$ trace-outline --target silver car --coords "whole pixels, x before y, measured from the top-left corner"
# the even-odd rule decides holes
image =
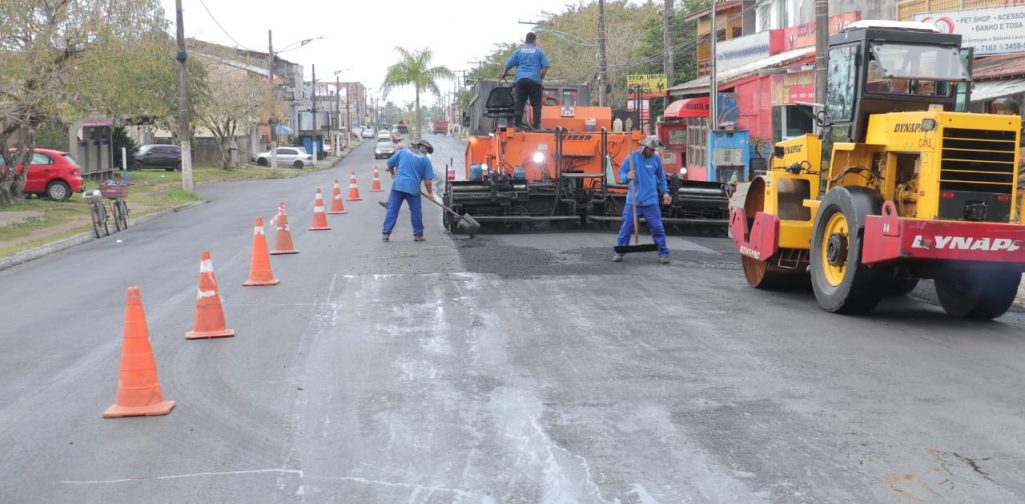
[[[315,162],[312,155],[306,152],[303,147],[290,146],[288,147],[277,147],[277,161],[280,166],[292,166],[296,168],[301,169],[307,166],[314,166]],[[258,165],[263,166],[269,166],[271,163],[271,152],[267,151],[256,156],[255,160]]]
[[[380,139],[377,143],[374,150],[374,156],[375,160],[383,158],[388,158],[392,156],[396,151],[396,145],[389,140]]]

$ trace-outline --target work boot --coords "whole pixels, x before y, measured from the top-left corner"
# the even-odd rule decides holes
[[[384,201],[378,201],[379,205],[386,209],[388,208],[388,203]]]
[[[388,234],[382,234],[382,241],[386,242],[389,241],[390,237],[390,235]]]
[[[422,235],[417,235],[419,236],[414,236],[414,241],[417,242],[421,242],[426,240],[426,238]]]
[[[618,253],[613,256],[612,261],[613,262],[623,262],[624,258],[624,254],[618,254]]]
[[[659,264],[670,264],[671,262],[670,257],[668,256],[659,256],[658,260]]]

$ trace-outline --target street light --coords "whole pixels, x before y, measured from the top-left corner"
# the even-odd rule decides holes
[[[274,85],[273,81],[274,71],[274,66],[277,54],[300,48],[316,40],[324,39],[323,36],[299,40],[289,44],[277,51],[274,51],[272,39],[272,30],[268,30],[268,125],[270,129],[271,147],[271,168],[273,172],[278,168],[277,151],[277,129],[279,122],[275,116],[273,109],[274,93]]]

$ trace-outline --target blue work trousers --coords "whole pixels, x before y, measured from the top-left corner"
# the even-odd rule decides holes
[[[390,235],[396,224],[400,208],[403,201],[407,202],[410,210],[411,222],[413,230],[414,236],[422,236],[424,232],[424,228],[422,220],[421,198],[420,194],[411,194],[395,190],[391,190],[389,197],[387,212],[382,232],[385,235]]]
[[[644,218],[651,233],[652,238],[658,249],[658,255],[667,257],[671,254],[666,244],[665,229],[661,220],[661,210],[659,205],[646,205],[644,206],[637,206],[638,216]],[[630,245],[632,236],[634,231],[632,205],[627,204],[624,208],[622,222],[617,241],[617,246]]]

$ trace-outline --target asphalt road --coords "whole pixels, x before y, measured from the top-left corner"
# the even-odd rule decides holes
[[[372,145],[365,143],[337,168],[294,178],[203,186],[199,192],[211,202],[157,219],[118,234],[0,272],[0,448],[0,503],[148,502],[557,503],[1004,503],[1025,501],[1024,313],[1018,308],[992,324],[967,322],[945,316],[924,284],[909,298],[889,300],[869,317],[844,317],[820,312],[810,292],[766,293],[747,288],[730,244],[725,238],[672,237],[673,265],[657,265],[654,255],[632,255],[622,265],[609,262],[613,237],[606,231],[487,235],[472,239],[444,234],[439,211],[428,207],[427,242],[413,243],[405,209],[390,243],[379,241],[383,193],[369,193]],[[140,285],[165,398],[178,402],[168,416],[119,419],[100,418],[115,398],[126,287]],[[286,202],[299,255],[272,258],[278,287],[246,288],[254,216],[272,217],[279,201]],[[199,253],[211,249],[232,339],[185,341],[193,320]],[[329,191],[335,177],[345,186],[351,169],[358,174],[363,201],[345,203],[348,214],[329,217],[331,232],[309,232],[315,187]],[[463,155],[459,143],[434,135],[436,168]]]

